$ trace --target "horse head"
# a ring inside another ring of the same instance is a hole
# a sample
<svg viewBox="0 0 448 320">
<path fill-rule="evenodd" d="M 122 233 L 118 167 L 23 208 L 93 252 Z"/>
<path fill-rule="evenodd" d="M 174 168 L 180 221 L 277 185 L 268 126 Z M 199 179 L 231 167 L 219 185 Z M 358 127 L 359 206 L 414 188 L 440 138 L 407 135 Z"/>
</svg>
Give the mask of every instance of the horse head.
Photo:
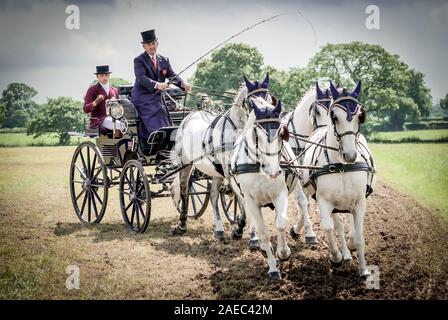
<svg viewBox="0 0 448 320">
<path fill-rule="evenodd" d="M 248 144 L 248 148 L 251 148 L 257 156 L 257 160 L 260 164 L 260 171 L 264 174 L 272 178 L 278 177 L 282 171 L 280 167 L 280 158 L 283 141 L 288 141 L 289 137 L 289 132 L 286 125 L 281 123 L 281 119 L 282 105 L 281 100 L 277 102 L 276 106 L 274 106 L 263 99 L 259 97 L 253 97 L 249 99 L 250 105 L 253 111 L 254 119 L 251 130 L 252 130 L 251 138 L 252 145 Z"/>
<path fill-rule="evenodd" d="M 359 80 L 353 91 L 349 92 L 345 87 L 340 92 L 330 80 L 330 88 L 333 99 L 333 103 L 329 110 L 329 114 L 334 133 L 339 143 L 342 156 L 344 161 L 351 163 L 355 162 L 357 157 L 357 151 L 356 144 L 361 124 L 365 122 L 366 116 L 363 106 L 359 103 L 358 99 L 361 89 L 361 83 Z"/>
</svg>

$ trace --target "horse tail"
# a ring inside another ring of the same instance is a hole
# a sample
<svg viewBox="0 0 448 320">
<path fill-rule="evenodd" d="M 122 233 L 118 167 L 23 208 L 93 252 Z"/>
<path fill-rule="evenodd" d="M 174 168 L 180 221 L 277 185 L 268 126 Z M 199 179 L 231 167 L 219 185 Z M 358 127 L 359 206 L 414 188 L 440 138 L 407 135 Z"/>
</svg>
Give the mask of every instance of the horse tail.
<svg viewBox="0 0 448 320">
<path fill-rule="evenodd" d="M 177 172 L 170 186 L 171 196 L 172 194 L 172 199 L 176 207 L 179 205 L 181 199 L 180 176 L 180 172 Z"/>
</svg>

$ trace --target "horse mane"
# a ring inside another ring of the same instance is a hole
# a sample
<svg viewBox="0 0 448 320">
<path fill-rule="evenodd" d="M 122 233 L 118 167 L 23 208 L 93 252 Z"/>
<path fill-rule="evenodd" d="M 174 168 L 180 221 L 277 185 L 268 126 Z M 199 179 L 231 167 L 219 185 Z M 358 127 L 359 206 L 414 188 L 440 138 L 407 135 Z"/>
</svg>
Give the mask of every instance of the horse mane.
<svg viewBox="0 0 448 320">
<path fill-rule="evenodd" d="M 304 106 L 308 108 L 311 104 L 316 98 L 315 88 L 314 87 L 310 87 L 304 94 L 301 98 L 297 104 L 295 109 L 297 109 Z M 311 98 L 313 98 L 313 101 L 309 104 L 306 102 Z M 308 104 L 306 106 L 305 103 L 307 103 Z"/>
<path fill-rule="evenodd" d="M 237 127 L 241 129 L 244 128 L 245 123 L 247 119 L 246 112 L 243 107 L 243 102 L 247 95 L 247 88 L 245 84 L 246 83 L 242 83 L 238 89 L 236 93 L 236 95 L 232 104 L 229 110 L 228 111 L 228 115 Z"/>
</svg>

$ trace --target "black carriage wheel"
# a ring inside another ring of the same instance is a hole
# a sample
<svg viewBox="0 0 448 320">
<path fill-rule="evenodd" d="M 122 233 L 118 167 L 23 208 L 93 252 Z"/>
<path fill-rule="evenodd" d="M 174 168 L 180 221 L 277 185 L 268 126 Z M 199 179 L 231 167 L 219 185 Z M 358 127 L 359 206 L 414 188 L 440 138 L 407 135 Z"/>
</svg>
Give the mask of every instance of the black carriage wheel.
<svg viewBox="0 0 448 320">
<path fill-rule="evenodd" d="M 91 142 L 82 142 L 76 149 L 72 159 L 70 171 L 70 191 L 73 207 L 78 218 L 84 223 L 99 223 L 102 219 L 106 209 L 108 197 L 108 183 L 107 170 L 101 153 L 96 145 Z"/>
<path fill-rule="evenodd" d="M 211 182 L 206 179 L 200 180 L 196 180 L 192 174 L 189 181 L 189 201 L 188 206 L 187 217 L 193 219 L 197 219 L 202 216 L 206 209 L 208 205 L 210 197 Z M 178 212 L 181 213 L 181 201 L 177 208 Z"/>
<path fill-rule="evenodd" d="M 151 209 L 151 201 L 149 183 L 145 172 L 140 162 L 136 160 L 131 160 L 126 163 L 121 172 L 119 186 L 119 194 L 121 211 L 126 225 L 129 229 L 137 233 L 143 233 L 147 228 L 149 224 Z"/>
<path fill-rule="evenodd" d="M 240 205 L 234 193 L 229 193 L 221 192 L 220 195 L 220 201 L 222 210 L 224 213 L 226 217 L 231 224 L 237 224 L 239 220 L 241 214 Z"/>
</svg>

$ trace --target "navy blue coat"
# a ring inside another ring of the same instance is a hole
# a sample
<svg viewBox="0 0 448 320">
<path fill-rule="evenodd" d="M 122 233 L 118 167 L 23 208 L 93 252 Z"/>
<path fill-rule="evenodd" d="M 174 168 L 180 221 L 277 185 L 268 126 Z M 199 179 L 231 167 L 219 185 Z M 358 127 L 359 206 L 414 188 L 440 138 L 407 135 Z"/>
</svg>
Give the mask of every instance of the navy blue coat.
<svg viewBox="0 0 448 320">
<path fill-rule="evenodd" d="M 156 53 L 157 61 L 157 71 L 154 68 L 148 53 L 144 52 L 134 59 L 134 70 L 136 79 L 132 91 L 131 100 L 137 109 L 140 119 L 139 135 L 145 140 L 149 137 L 150 133 L 163 127 L 170 126 L 168 115 L 166 110 L 162 103 L 160 90 L 155 89 L 156 82 L 165 82 L 166 78 L 172 78 L 173 82 L 176 86 L 181 87 L 182 79 L 176 75 L 171 66 L 168 58 Z"/>
</svg>

